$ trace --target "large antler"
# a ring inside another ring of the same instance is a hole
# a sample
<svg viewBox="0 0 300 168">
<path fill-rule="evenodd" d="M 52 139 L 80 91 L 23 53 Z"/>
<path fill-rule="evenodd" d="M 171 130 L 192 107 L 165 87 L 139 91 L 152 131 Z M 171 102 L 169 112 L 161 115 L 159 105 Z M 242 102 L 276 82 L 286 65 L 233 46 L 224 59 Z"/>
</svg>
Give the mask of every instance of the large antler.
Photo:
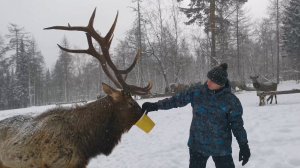
<svg viewBox="0 0 300 168">
<path fill-rule="evenodd" d="M 83 53 L 88 54 L 96 58 L 100 63 L 102 68 L 105 73 L 112 81 L 118 88 L 122 88 L 125 90 L 137 95 L 144 95 L 149 93 L 152 87 L 152 82 L 149 82 L 145 88 L 127 84 L 124 79 L 122 75 L 126 75 L 133 69 L 140 58 L 140 51 L 138 51 L 132 64 L 127 69 L 123 70 L 119 70 L 114 64 L 111 59 L 109 51 L 113 36 L 114 31 L 118 16 L 118 12 L 115 18 L 114 22 L 105 37 L 101 37 L 96 31 L 93 26 L 95 16 L 96 12 L 96 8 L 95 8 L 87 26 L 71 26 L 69 23 L 68 26 L 53 26 L 44 29 L 46 30 L 53 29 L 60 30 L 75 31 L 79 31 L 86 32 L 86 35 L 88 43 L 88 49 L 84 50 L 80 50 L 68 49 L 58 45 L 60 49 L 61 49 L 67 52 L 74 53 Z M 95 39 L 100 46 L 103 54 L 98 53 L 95 49 L 92 42 L 92 38 Z M 113 76 L 107 67 L 110 67 L 114 74 Z"/>
</svg>

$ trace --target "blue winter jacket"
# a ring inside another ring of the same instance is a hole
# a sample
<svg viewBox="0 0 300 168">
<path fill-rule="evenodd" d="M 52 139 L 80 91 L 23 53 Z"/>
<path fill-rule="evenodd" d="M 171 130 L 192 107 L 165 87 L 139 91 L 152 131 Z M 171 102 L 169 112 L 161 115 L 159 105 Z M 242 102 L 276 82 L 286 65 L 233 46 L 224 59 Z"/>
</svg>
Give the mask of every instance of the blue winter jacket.
<svg viewBox="0 0 300 168">
<path fill-rule="evenodd" d="M 223 89 L 217 92 L 209 89 L 206 83 L 205 84 L 192 87 L 187 90 L 165 99 L 158 101 L 157 104 L 159 109 L 168 109 L 182 107 L 190 103 L 193 109 L 193 114 L 188 145 L 190 149 L 195 150 L 207 156 L 219 156 L 230 155 L 232 152 L 231 143 L 232 145 L 232 137 L 231 130 L 236 138 L 239 145 L 248 143 L 246 131 L 243 126 L 243 121 L 242 117 L 243 111 L 240 101 L 231 91 L 229 84 L 227 83 Z"/>
</svg>

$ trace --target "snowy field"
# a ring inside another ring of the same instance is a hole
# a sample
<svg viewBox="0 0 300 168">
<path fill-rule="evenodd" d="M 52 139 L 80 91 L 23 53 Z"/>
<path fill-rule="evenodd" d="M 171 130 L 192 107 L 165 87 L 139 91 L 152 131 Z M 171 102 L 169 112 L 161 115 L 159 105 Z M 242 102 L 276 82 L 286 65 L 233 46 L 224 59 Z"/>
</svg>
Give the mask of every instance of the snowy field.
<svg viewBox="0 0 300 168">
<path fill-rule="evenodd" d="M 256 92 L 242 92 L 237 94 L 243 105 L 244 109 L 244 113 L 245 129 L 247 130 L 249 143 L 252 155 L 248 163 L 243 167 L 248 168 L 300 168 L 300 94 L 278 95 L 278 104 L 259 107 Z M 123 135 L 121 143 L 115 149 L 110 156 L 99 156 L 91 161 L 88 168 L 156 168 L 188 168 L 189 162 L 189 158 L 187 142 L 192 115 L 191 105 L 187 105 L 186 107 L 164 111 L 149 113 L 149 115 L 156 124 L 156 125 L 150 134 L 146 134 L 134 126 L 128 133 Z M 54 107 L 54 104 L 49 106 L 34 107 L 23 109 L 0 111 L 0 120 L 18 114 L 29 114 L 36 115 L 50 108 Z M 279 90 L 300 89 L 300 85 L 293 81 L 284 82 L 279 85 Z M 238 146 L 234 137 L 233 139 L 233 157 L 237 168 L 242 168 L 241 164 L 238 161 Z M 210 157 L 207 164 L 207 168 L 215 168 L 214 163 Z M 145 101 L 156 101 L 160 99 L 150 99 L 138 101 L 140 105 Z"/>
</svg>

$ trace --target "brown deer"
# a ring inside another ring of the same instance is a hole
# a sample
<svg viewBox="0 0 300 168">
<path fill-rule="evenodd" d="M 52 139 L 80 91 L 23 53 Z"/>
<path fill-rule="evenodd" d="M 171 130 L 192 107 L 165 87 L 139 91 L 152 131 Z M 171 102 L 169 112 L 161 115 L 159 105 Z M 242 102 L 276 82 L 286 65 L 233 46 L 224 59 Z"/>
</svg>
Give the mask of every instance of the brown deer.
<svg viewBox="0 0 300 168">
<path fill-rule="evenodd" d="M 258 82 L 258 80 L 256 80 L 260 77 L 258 76 L 250 76 L 251 81 L 252 80 L 254 88 L 258 91 L 277 91 L 277 85 L 278 85 L 277 83 L 269 82 Z M 269 100 L 271 100 L 270 103 L 271 105 L 274 97 L 275 97 L 275 101 L 277 105 L 277 98 L 276 94 L 271 94 L 267 100 L 267 104 Z M 264 101 L 265 100 L 260 100 L 260 106 Z"/>
<path fill-rule="evenodd" d="M 132 65 L 127 70 L 120 70 L 116 68 L 111 59 L 109 52 L 111 42 L 118 15 L 109 31 L 105 37 L 102 37 L 94 30 L 93 25 L 96 9 L 95 9 L 86 27 L 78 26 L 54 26 L 45 29 L 52 29 L 76 31 L 81 31 L 85 32 L 89 46 L 87 50 L 73 50 L 64 48 L 59 46 L 62 50 L 73 53 L 85 53 L 90 55 L 99 60 L 105 73 L 113 82 L 117 87 L 122 89 L 115 89 L 106 84 L 102 85 L 103 89 L 107 96 L 85 105 L 71 108 L 57 108 L 49 110 L 35 117 L 27 116 L 16 116 L 0 121 L 0 168 L 85 168 L 90 159 L 100 154 L 109 155 L 120 140 L 123 133 L 127 132 L 138 120 L 143 115 L 140 107 L 134 99 L 132 99 L 131 94 L 138 95 L 145 95 L 149 93 L 152 87 L 151 81 L 145 88 L 127 84 L 124 75 L 128 74 L 134 67 L 139 57 L 139 51 Z M 98 53 L 93 46 L 92 42 L 92 38 L 98 42 L 102 50 L 102 54 Z"/>
</svg>

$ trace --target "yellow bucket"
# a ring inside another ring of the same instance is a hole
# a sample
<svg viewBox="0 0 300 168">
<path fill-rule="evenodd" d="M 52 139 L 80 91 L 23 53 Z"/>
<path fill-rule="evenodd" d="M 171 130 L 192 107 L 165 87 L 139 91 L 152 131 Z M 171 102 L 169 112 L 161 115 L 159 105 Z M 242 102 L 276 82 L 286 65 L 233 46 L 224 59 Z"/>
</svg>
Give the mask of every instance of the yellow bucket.
<svg viewBox="0 0 300 168">
<path fill-rule="evenodd" d="M 137 122 L 135 125 L 139 128 L 143 130 L 144 132 L 148 133 L 152 130 L 155 125 L 155 124 L 147 115 L 143 115 Z"/>
</svg>

